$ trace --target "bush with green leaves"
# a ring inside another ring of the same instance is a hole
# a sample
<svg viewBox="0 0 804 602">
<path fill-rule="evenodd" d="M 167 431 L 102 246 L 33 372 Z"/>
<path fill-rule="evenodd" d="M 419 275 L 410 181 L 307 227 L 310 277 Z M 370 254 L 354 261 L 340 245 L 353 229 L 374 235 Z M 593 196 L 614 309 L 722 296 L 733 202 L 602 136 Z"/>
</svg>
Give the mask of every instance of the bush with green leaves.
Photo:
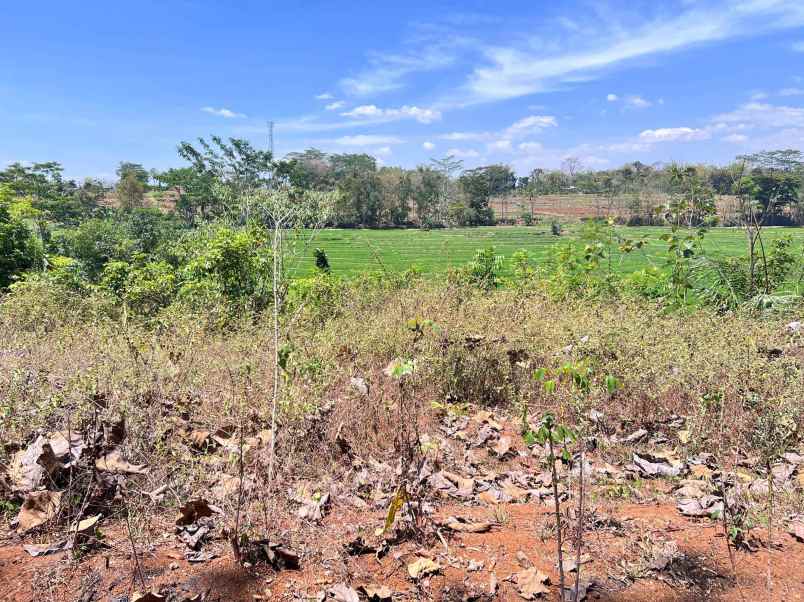
<svg viewBox="0 0 804 602">
<path fill-rule="evenodd" d="M 494 247 L 487 247 L 484 249 L 478 249 L 475 253 L 473 259 L 462 268 L 461 275 L 466 282 L 472 285 L 487 291 L 497 288 L 501 284 L 500 273 L 503 265 L 504 257 L 495 253 Z"/>
<path fill-rule="evenodd" d="M 7 288 L 11 283 L 18 279 L 25 271 L 40 267 L 42 262 L 42 251 L 40 246 L 30 230 L 23 220 L 11 216 L 8 209 L 4 204 L 0 204 L 0 290 Z"/>
</svg>

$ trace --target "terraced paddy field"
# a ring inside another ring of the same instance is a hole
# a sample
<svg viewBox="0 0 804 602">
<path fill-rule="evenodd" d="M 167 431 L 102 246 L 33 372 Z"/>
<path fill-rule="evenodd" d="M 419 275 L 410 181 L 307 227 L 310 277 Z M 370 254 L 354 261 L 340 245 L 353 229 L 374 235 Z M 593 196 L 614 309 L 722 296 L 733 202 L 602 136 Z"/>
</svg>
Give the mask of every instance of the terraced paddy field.
<svg viewBox="0 0 804 602">
<path fill-rule="evenodd" d="M 402 271 L 414 266 L 426 274 L 439 274 L 470 261 L 476 250 L 491 246 L 506 259 L 506 270 L 510 269 L 510 259 L 513 253 L 521 249 L 525 249 L 537 263 L 546 259 L 552 249 L 563 241 L 579 237 L 580 226 L 566 226 L 561 236 L 552 236 L 549 225 L 528 226 L 502 226 L 444 229 L 426 231 L 414 229 L 379 230 L 329 229 L 319 232 L 311 245 L 297 263 L 297 273 L 301 276 L 314 270 L 313 250 L 317 247 L 325 249 L 334 275 L 349 276 L 376 270 Z M 615 231 L 617 236 L 634 240 L 646 239 L 644 248 L 617 260 L 613 267 L 620 272 L 629 272 L 653 265 L 660 267 L 664 266 L 667 244 L 659 238 L 671 229 L 662 227 L 618 227 Z M 745 235 L 742 230 L 731 228 L 714 228 L 707 233 L 704 244 L 708 254 L 715 256 L 741 255 L 745 253 Z M 784 236 L 791 236 L 799 250 L 804 242 L 804 228 L 787 228 L 775 227 L 765 229 L 765 243 Z"/>
</svg>

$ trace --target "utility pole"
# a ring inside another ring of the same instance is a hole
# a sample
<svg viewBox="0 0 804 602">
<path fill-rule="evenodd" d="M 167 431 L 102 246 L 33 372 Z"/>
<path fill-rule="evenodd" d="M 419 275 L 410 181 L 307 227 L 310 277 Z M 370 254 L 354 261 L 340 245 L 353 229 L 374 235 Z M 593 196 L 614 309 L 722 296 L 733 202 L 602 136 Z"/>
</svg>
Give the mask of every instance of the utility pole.
<svg viewBox="0 0 804 602">
<path fill-rule="evenodd" d="M 274 128 L 274 124 L 273 120 L 268 122 L 269 132 L 269 149 L 271 153 L 272 159 L 274 155 L 274 139 L 273 132 Z"/>
</svg>

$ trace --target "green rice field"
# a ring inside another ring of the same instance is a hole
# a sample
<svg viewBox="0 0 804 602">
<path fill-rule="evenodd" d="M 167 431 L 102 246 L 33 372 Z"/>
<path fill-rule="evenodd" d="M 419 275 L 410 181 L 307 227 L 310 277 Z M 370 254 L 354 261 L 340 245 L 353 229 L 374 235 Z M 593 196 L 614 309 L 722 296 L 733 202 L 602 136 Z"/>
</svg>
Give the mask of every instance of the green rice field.
<svg viewBox="0 0 804 602">
<path fill-rule="evenodd" d="M 376 270 L 402 271 L 414 266 L 425 274 L 437 274 L 469 262 L 476 250 L 491 246 L 508 260 L 514 252 L 524 248 L 537 263 L 546 258 L 551 248 L 563 241 L 578 235 L 579 226 L 566 226 L 560 237 L 551 234 L 549 225 L 529 226 L 501 226 L 443 229 L 426 231 L 415 229 L 366 230 L 354 229 L 326 229 L 318 233 L 310 246 L 296 264 L 299 275 L 311 272 L 314 264 L 313 249 L 319 247 L 326 252 L 334 275 L 350 276 Z M 645 238 L 646 244 L 643 248 L 625 256 L 613 267 L 618 271 L 629 272 L 653 265 L 661 267 L 665 261 L 667 244 L 658 238 L 670 229 L 662 227 L 617 227 L 617 236 L 634 240 Z M 709 255 L 716 256 L 740 255 L 745 253 L 745 234 L 741 229 L 727 228 L 714 228 L 706 234 L 704 245 Z M 798 247 L 804 240 L 804 228 L 775 228 L 766 228 L 764 237 L 766 244 L 776 238 L 787 235 L 792 236 Z"/>
</svg>

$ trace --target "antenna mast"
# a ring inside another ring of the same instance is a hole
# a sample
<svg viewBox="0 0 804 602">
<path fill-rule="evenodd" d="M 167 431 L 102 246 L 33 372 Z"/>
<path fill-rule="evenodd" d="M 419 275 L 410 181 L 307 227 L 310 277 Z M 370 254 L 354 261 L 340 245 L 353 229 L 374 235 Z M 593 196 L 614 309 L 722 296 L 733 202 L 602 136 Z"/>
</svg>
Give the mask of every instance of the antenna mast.
<svg viewBox="0 0 804 602">
<path fill-rule="evenodd" d="M 274 137 L 273 132 L 274 128 L 274 124 L 273 120 L 268 122 L 269 130 L 269 149 L 271 153 L 272 159 L 274 155 Z"/>
</svg>

